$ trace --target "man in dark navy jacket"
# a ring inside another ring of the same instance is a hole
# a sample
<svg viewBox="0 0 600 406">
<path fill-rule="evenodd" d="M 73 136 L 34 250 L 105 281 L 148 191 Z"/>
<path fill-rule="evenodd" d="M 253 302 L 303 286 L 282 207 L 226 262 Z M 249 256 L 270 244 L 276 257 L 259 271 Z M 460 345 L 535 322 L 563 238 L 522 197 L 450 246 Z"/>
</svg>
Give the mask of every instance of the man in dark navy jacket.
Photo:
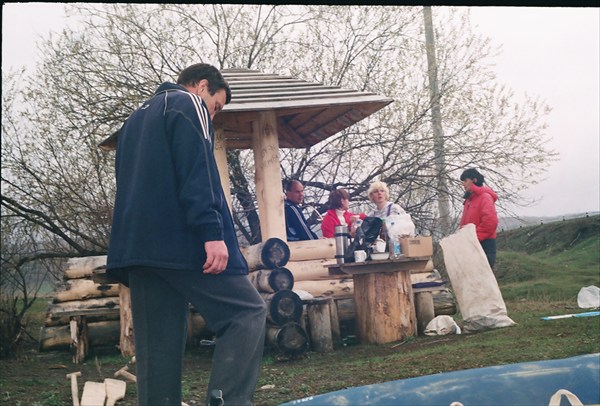
<svg viewBox="0 0 600 406">
<path fill-rule="evenodd" d="M 304 188 L 301 182 L 297 180 L 290 180 L 285 185 L 285 196 L 284 205 L 286 224 L 286 235 L 288 241 L 298 241 L 318 239 L 315 233 L 310 228 L 303 214 L 300 206 L 303 202 L 304 198 Z"/>
<path fill-rule="evenodd" d="M 176 84 L 166 83 L 160 85 L 153 96 L 132 113 L 120 130 L 117 138 L 116 171 L 117 189 L 107 264 L 107 273 L 130 287 L 136 354 L 138 405 L 180 405 L 182 365 L 189 303 L 202 315 L 208 326 L 217 336 L 207 398 L 223 398 L 228 405 L 250 405 L 258 376 L 264 343 L 265 321 L 265 303 L 247 277 L 248 266 L 239 249 L 231 215 L 224 196 L 213 152 L 214 138 L 212 119 L 231 99 L 230 88 L 219 71 L 211 65 L 195 64 L 181 71 Z"/>
</svg>

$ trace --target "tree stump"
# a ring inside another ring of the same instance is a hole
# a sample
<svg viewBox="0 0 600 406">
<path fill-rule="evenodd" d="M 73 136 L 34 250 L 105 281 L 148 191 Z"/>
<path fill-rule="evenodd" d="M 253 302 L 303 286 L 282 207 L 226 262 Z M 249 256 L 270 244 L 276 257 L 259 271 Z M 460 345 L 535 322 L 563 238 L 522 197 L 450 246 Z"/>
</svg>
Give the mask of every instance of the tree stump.
<svg viewBox="0 0 600 406">
<path fill-rule="evenodd" d="M 356 312 L 356 323 L 358 335 L 361 342 L 367 344 L 380 344 L 403 340 L 407 337 L 416 335 L 417 331 L 410 272 L 404 271 L 397 272 L 379 272 L 359 274 L 354 274 L 354 288 Z"/>
</svg>

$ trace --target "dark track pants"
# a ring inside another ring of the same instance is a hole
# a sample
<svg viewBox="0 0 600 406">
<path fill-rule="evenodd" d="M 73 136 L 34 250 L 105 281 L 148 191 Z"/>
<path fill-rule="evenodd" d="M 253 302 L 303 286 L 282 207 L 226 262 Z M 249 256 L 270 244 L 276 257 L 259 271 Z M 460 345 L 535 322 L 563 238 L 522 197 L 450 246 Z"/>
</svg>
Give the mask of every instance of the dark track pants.
<svg viewBox="0 0 600 406">
<path fill-rule="evenodd" d="M 250 405 L 258 377 L 264 345 L 266 310 L 264 301 L 245 275 L 205 275 L 200 272 L 164 270 L 142 268 L 131 270 L 129 274 L 136 355 L 137 391 L 139 405 L 180 405 L 183 355 L 185 350 L 188 303 L 192 304 L 206 322 L 208 327 L 217 334 L 208 391 L 209 395 L 215 389 L 222 390 L 225 405 Z"/>
<path fill-rule="evenodd" d="M 480 243 L 483 249 L 488 260 L 489 265 L 493 269 L 496 259 L 496 239 L 488 239 L 480 241 Z"/>
</svg>

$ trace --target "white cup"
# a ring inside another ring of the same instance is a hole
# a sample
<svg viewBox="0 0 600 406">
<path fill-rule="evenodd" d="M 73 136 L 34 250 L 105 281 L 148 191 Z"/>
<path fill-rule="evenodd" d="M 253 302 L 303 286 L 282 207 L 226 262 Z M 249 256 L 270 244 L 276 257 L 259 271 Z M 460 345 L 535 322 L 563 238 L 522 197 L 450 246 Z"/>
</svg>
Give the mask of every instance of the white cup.
<svg viewBox="0 0 600 406">
<path fill-rule="evenodd" d="M 359 263 L 360 262 L 365 262 L 367 257 L 367 255 L 365 251 L 363 250 L 358 250 L 354 252 L 354 254 L 355 262 Z"/>
</svg>

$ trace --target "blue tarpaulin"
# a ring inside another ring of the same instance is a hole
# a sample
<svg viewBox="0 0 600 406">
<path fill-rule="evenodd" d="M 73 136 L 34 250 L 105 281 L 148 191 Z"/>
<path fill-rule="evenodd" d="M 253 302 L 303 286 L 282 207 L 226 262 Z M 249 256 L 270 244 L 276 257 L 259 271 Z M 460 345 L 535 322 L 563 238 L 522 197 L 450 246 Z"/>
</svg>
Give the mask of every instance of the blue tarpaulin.
<svg viewBox="0 0 600 406">
<path fill-rule="evenodd" d="M 461 402 L 464 406 L 497 405 L 522 405 L 526 406 L 539 405 L 547 406 L 553 394 L 563 388 L 576 395 L 584 405 L 600 405 L 600 354 L 590 354 L 564 359 L 521 363 L 456 371 L 351 388 L 292 401 L 281 406 L 316 405 L 360 406 L 373 405 L 381 406 L 388 405 L 400 406 L 407 405 L 449 405 L 453 402 Z"/>
</svg>

